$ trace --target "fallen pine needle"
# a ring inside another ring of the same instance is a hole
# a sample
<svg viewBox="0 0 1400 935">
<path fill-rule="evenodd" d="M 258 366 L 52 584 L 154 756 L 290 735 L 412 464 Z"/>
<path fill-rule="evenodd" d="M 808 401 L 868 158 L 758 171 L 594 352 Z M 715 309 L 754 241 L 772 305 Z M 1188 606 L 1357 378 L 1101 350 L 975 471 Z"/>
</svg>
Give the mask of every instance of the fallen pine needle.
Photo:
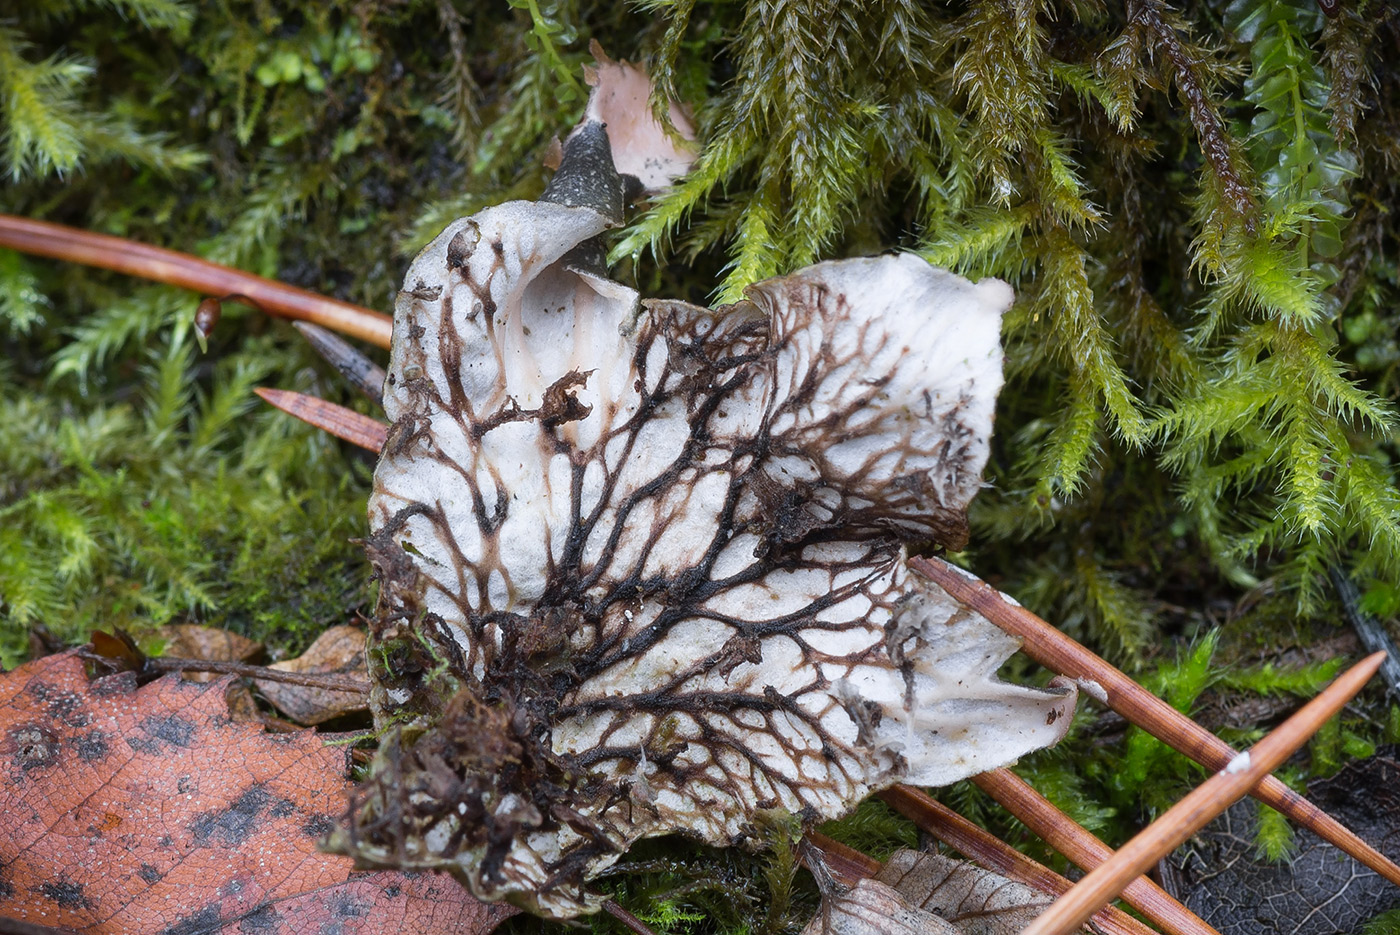
<svg viewBox="0 0 1400 935">
<path fill-rule="evenodd" d="M 612 899 L 608 899 L 604 904 L 604 909 L 625 927 L 636 935 L 656 935 L 653 931 L 643 922 Z"/>
<path fill-rule="evenodd" d="M 347 408 L 310 395 L 284 390 L 257 387 L 254 392 L 267 403 L 309 424 L 344 440 L 376 453 L 381 450 L 387 437 L 388 425 Z"/>
<path fill-rule="evenodd" d="M 120 273 L 190 289 L 205 295 L 243 302 L 271 315 L 311 322 L 385 348 L 389 347 L 392 328 L 391 316 L 186 254 L 126 239 L 17 216 L 0 214 L 0 246 L 26 253 L 112 270 Z"/>
<path fill-rule="evenodd" d="M 1078 929 L 1100 907 L 1115 898 L 1126 884 L 1169 854 L 1245 794 L 1265 776 L 1277 768 L 1361 690 L 1383 663 L 1386 653 L 1375 653 L 1358 663 L 1247 752 L 1241 754 L 1191 792 L 1121 848 L 1114 856 L 1089 873 L 1023 931 L 1021 935 L 1068 935 Z"/>
<path fill-rule="evenodd" d="M 882 866 L 880 862 L 859 851 L 818 832 L 808 832 L 804 837 L 805 843 L 817 852 L 831 877 L 843 886 L 853 886 L 860 880 L 874 876 Z"/>
<path fill-rule="evenodd" d="M 1057 897 L 1069 891 L 1073 884 L 1065 878 L 1035 861 L 917 789 L 903 784 L 879 793 L 880 798 L 939 840 L 985 867 L 1001 875 Z M 1113 906 L 1108 906 L 1093 915 L 1095 924 L 1103 935 L 1154 935 L 1149 927 Z"/>
<path fill-rule="evenodd" d="M 990 795 L 1033 832 L 1076 865 L 1088 872 L 1112 857 L 1114 852 L 1093 834 L 1080 826 L 1037 792 L 1031 785 L 1008 769 L 997 769 L 972 777 L 971 781 Z M 1122 890 L 1122 899 L 1169 935 L 1220 935 L 1217 931 L 1149 879 L 1140 876 L 1129 881 Z"/>
<path fill-rule="evenodd" d="M 908 565 L 945 589 L 950 596 L 977 611 L 1006 632 L 1023 640 L 1024 653 L 1055 673 L 1074 679 L 1083 693 L 1089 695 L 1182 754 L 1214 771 L 1224 769 L 1234 758 L 1237 752 L 1198 724 L 1146 690 L 1116 668 L 989 585 L 940 559 L 913 558 Z M 1248 793 L 1399 886 L 1400 867 L 1322 810 L 1271 776 L 1266 776 Z"/>
</svg>

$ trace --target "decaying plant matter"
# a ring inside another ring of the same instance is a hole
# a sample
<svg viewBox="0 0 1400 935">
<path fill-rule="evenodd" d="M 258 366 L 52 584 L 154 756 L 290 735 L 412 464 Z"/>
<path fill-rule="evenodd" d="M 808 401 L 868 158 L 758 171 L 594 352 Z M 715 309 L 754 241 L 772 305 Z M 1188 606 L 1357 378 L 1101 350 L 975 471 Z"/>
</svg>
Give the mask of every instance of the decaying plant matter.
<svg viewBox="0 0 1400 935">
<path fill-rule="evenodd" d="M 902 542 L 921 538 L 959 549 L 967 542 L 966 505 L 980 486 L 1000 372 L 999 320 L 1012 295 L 998 280 L 975 285 L 909 254 L 827 263 L 752 287 L 745 301 L 712 311 L 676 301 L 646 301 L 604 275 L 592 239 L 621 219 L 627 149 L 614 162 L 610 135 L 590 112 L 564 145 L 561 167 L 540 202 L 510 202 L 451 224 L 411 266 L 398 302 L 384 405 L 392 423 L 376 473 L 367 549 L 382 581 L 375 636 L 384 658 L 373 703 L 381 723 L 405 722 L 403 739 L 384 748 L 344 847 L 369 863 L 451 869 L 482 898 L 510 899 L 546 915 L 566 917 L 601 905 L 583 885 L 640 838 L 679 831 L 722 845 L 754 838 L 759 812 L 780 808 L 812 821 L 840 816 L 871 792 L 900 781 L 939 786 L 1007 763 L 1060 737 L 1074 708 L 1074 690 L 1030 691 L 994 679 L 1016 641 L 905 568 Z"/>
</svg>

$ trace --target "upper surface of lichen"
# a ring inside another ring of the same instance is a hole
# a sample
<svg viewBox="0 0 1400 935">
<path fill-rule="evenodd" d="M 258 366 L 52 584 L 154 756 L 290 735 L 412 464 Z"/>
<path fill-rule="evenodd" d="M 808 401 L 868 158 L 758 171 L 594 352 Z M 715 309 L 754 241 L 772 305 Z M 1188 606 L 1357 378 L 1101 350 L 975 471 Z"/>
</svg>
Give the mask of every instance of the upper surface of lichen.
<svg viewBox="0 0 1400 935">
<path fill-rule="evenodd" d="M 570 186 L 567 204 L 511 201 L 452 224 L 417 258 L 400 295 L 384 405 L 394 423 L 380 461 L 370 506 L 372 556 L 383 573 L 378 638 L 433 643 L 457 686 L 449 701 L 411 672 L 380 672 L 379 717 L 417 716 L 428 732 L 382 765 L 359 821 L 390 831 L 357 846 L 362 857 L 452 868 L 482 897 L 512 899 L 548 915 L 568 916 L 598 905 L 583 885 L 638 838 L 681 830 L 720 845 L 752 837 L 758 812 L 779 807 L 812 820 L 841 816 L 872 791 L 902 780 L 941 785 L 1006 763 L 1061 736 L 1074 695 L 1018 689 L 994 679 L 1015 641 L 904 568 L 903 540 L 966 543 L 966 505 L 980 487 L 1000 373 L 999 317 L 1013 297 L 1003 282 L 971 283 L 908 254 L 827 263 L 752 287 L 745 301 L 713 311 L 670 300 L 638 306 L 637 293 L 576 264 L 577 249 L 611 222 Z M 568 160 L 592 155 L 566 147 L 561 177 L 593 179 Z M 510 751 L 484 765 L 475 752 L 491 746 Z"/>
</svg>

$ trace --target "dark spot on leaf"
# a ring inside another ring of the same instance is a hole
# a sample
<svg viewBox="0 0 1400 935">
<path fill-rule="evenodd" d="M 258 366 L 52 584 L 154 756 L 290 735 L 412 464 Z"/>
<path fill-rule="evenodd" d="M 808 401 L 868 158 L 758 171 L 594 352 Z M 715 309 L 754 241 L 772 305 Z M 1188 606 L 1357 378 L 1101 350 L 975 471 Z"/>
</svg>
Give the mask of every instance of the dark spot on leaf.
<svg viewBox="0 0 1400 935">
<path fill-rule="evenodd" d="M 82 699 L 77 693 L 66 691 L 50 693 L 47 699 L 47 710 L 50 717 L 73 727 L 85 727 L 90 721 L 90 717 L 82 708 Z"/>
<path fill-rule="evenodd" d="M 139 727 L 147 738 L 129 737 L 127 742 L 135 751 L 151 754 L 160 754 L 163 745 L 186 748 L 190 746 L 195 732 L 195 725 L 177 715 L 171 715 L 164 718 L 150 717 L 144 718 Z"/>
<path fill-rule="evenodd" d="M 12 898 L 15 891 L 13 885 L 7 880 L 0 879 L 0 900 L 6 900 Z"/>
<path fill-rule="evenodd" d="M 105 697 L 115 695 L 130 694 L 138 688 L 135 672 L 122 672 L 96 679 L 91 683 L 89 688 L 90 694 L 96 697 Z"/>
<path fill-rule="evenodd" d="M 332 895 L 328 907 L 335 918 L 340 919 L 357 918 L 367 915 L 372 907 L 371 903 L 357 899 L 346 893 Z"/>
<path fill-rule="evenodd" d="M 177 779 L 177 793 L 184 794 L 190 792 L 192 785 L 192 780 L 189 775 L 181 776 Z"/>
<path fill-rule="evenodd" d="M 173 837 L 169 835 L 163 835 L 157 842 L 160 847 L 169 847 L 173 845 Z"/>
<path fill-rule="evenodd" d="M 397 898 L 401 892 L 401 887 L 396 884 L 391 884 L 384 887 L 382 891 L 385 898 L 392 899 Z"/>
<path fill-rule="evenodd" d="M 241 919 L 238 926 L 240 932 L 250 933 L 265 932 L 276 929 L 280 920 L 280 916 L 272 906 L 261 906 Z"/>
<path fill-rule="evenodd" d="M 55 902 L 61 907 L 68 909 L 83 908 L 93 908 L 93 903 L 84 896 L 84 886 L 61 877 L 57 881 L 44 883 L 38 887 L 38 892 L 45 897 Z"/>
<path fill-rule="evenodd" d="M 80 758 L 87 762 L 93 762 L 104 758 L 110 750 L 106 735 L 100 730 L 94 730 L 75 739 L 74 745 Z"/>
<path fill-rule="evenodd" d="M 153 884 L 159 881 L 163 875 L 153 864 L 144 863 L 140 865 L 138 873 L 142 880 L 149 884 Z"/>
<path fill-rule="evenodd" d="M 216 903 L 204 907 L 194 914 L 182 918 L 162 931 L 161 935 L 203 935 L 217 931 L 221 927 L 220 906 Z"/>
<path fill-rule="evenodd" d="M 302 826 L 302 831 L 309 837 L 319 839 L 329 834 L 335 828 L 335 822 L 330 816 L 319 814 L 310 817 Z"/>
<path fill-rule="evenodd" d="M 197 845 L 208 846 L 213 841 L 228 847 L 238 847 L 257 829 L 257 818 L 268 804 L 270 797 L 262 785 L 258 784 L 251 787 L 226 809 L 218 812 L 206 813 L 197 818 L 191 827 Z"/>
<path fill-rule="evenodd" d="M 268 812 L 269 816 L 275 819 L 285 818 L 295 813 L 296 809 L 295 803 L 285 798 L 279 798 L 272 801 Z"/>
<path fill-rule="evenodd" d="M 38 725 L 25 725 L 9 730 L 10 745 L 14 752 L 13 763 L 25 771 L 53 766 L 59 758 L 60 747 L 56 735 L 52 732 Z"/>
</svg>

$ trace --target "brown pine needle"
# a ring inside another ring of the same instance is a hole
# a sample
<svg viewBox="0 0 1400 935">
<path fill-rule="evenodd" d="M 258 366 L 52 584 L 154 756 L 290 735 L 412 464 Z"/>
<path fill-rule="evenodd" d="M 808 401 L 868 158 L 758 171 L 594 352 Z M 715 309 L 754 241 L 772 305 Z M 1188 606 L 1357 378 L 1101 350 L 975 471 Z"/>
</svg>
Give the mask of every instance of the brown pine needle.
<svg viewBox="0 0 1400 935">
<path fill-rule="evenodd" d="M 882 866 L 880 862 L 854 849 L 818 832 L 808 832 L 804 837 L 805 843 L 818 852 L 823 863 L 833 879 L 844 886 L 853 886 L 860 880 L 874 876 Z"/>
<path fill-rule="evenodd" d="M 972 777 L 971 781 L 1002 805 L 1033 832 L 1082 869 L 1089 871 L 1111 858 L 1114 852 L 1093 834 L 1080 826 L 1022 779 L 1008 769 L 998 769 Z M 1136 877 L 1123 888 L 1122 899 L 1169 935 L 1220 935 L 1217 931 L 1146 877 Z"/>
<path fill-rule="evenodd" d="M 391 316 L 179 252 L 140 243 L 130 240 L 16 216 L 0 214 L 0 246 L 29 254 L 48 257 L 116 271 L 120 273 L 190 289 L 207 296 L 228 297 L 277 316 L 312 322 L 387 349 L 393 325 Z"/>
<path fill-rule="evenodd" d="M 626 928 L 637 935 L 656 935 L 653 931 L 644 923 L 614 900 L 609 898 L 604 904 L 604 909 Z"/>
<path fill-rule="evenodd" d="M 909 565 L 1005 631 L 1023 640 L 1022 651 L 1046 668 L 1075 680 L 1082 690 L 1182 754 L 1214 771 L 1222 770 L 1237 754 L 1232 748 L 1098 656 L 979 579 L 938 559 L 911 558 Z M 1400 866 L 1377 851 L 1336 820 L 1272 776 L 1264 776 L 1250 794 L 1396 884 L 1400 886 Z"/>
<path fill-rule="evenodd" d="M 271 405 L 309 424 L 377 454 L 381 450 L 387 437 L 388 425 L 349 409 L 316 397 L 291 391 L 256 387 L 254 392 Z"/>
<path fill-rule="evenodd" d="M 880 793 L 880 798 L 939 840 L 992 871 L 1056 897 L 1066 894 L 1074 885 L 1070 881 L 1035 861 L 917 789 L 903 784 Z M 1093 914 L 1095 925 L 1106 935 L 1156 935 L 1146 925 L 1113 906 L 1108 906 Z"/>
<path fill-rule="evenodd" d="M 1114 856 L 1093 870 L 1024 930 L 1021 935 L 1070 935 L 1092 916 L 1094 909 L 1115 898 L 1125 885 L 1171 852 L 1245 794 L 1258 781 L 1279 766 L 1361 690 L 1385 660 L 1384 652 L 1370 655 L 1338 678 L 1325 690 L 1247 752 L 1233 759 L 1225 768 L 1201 784 L 1121 848 Z"/>
</svg>

